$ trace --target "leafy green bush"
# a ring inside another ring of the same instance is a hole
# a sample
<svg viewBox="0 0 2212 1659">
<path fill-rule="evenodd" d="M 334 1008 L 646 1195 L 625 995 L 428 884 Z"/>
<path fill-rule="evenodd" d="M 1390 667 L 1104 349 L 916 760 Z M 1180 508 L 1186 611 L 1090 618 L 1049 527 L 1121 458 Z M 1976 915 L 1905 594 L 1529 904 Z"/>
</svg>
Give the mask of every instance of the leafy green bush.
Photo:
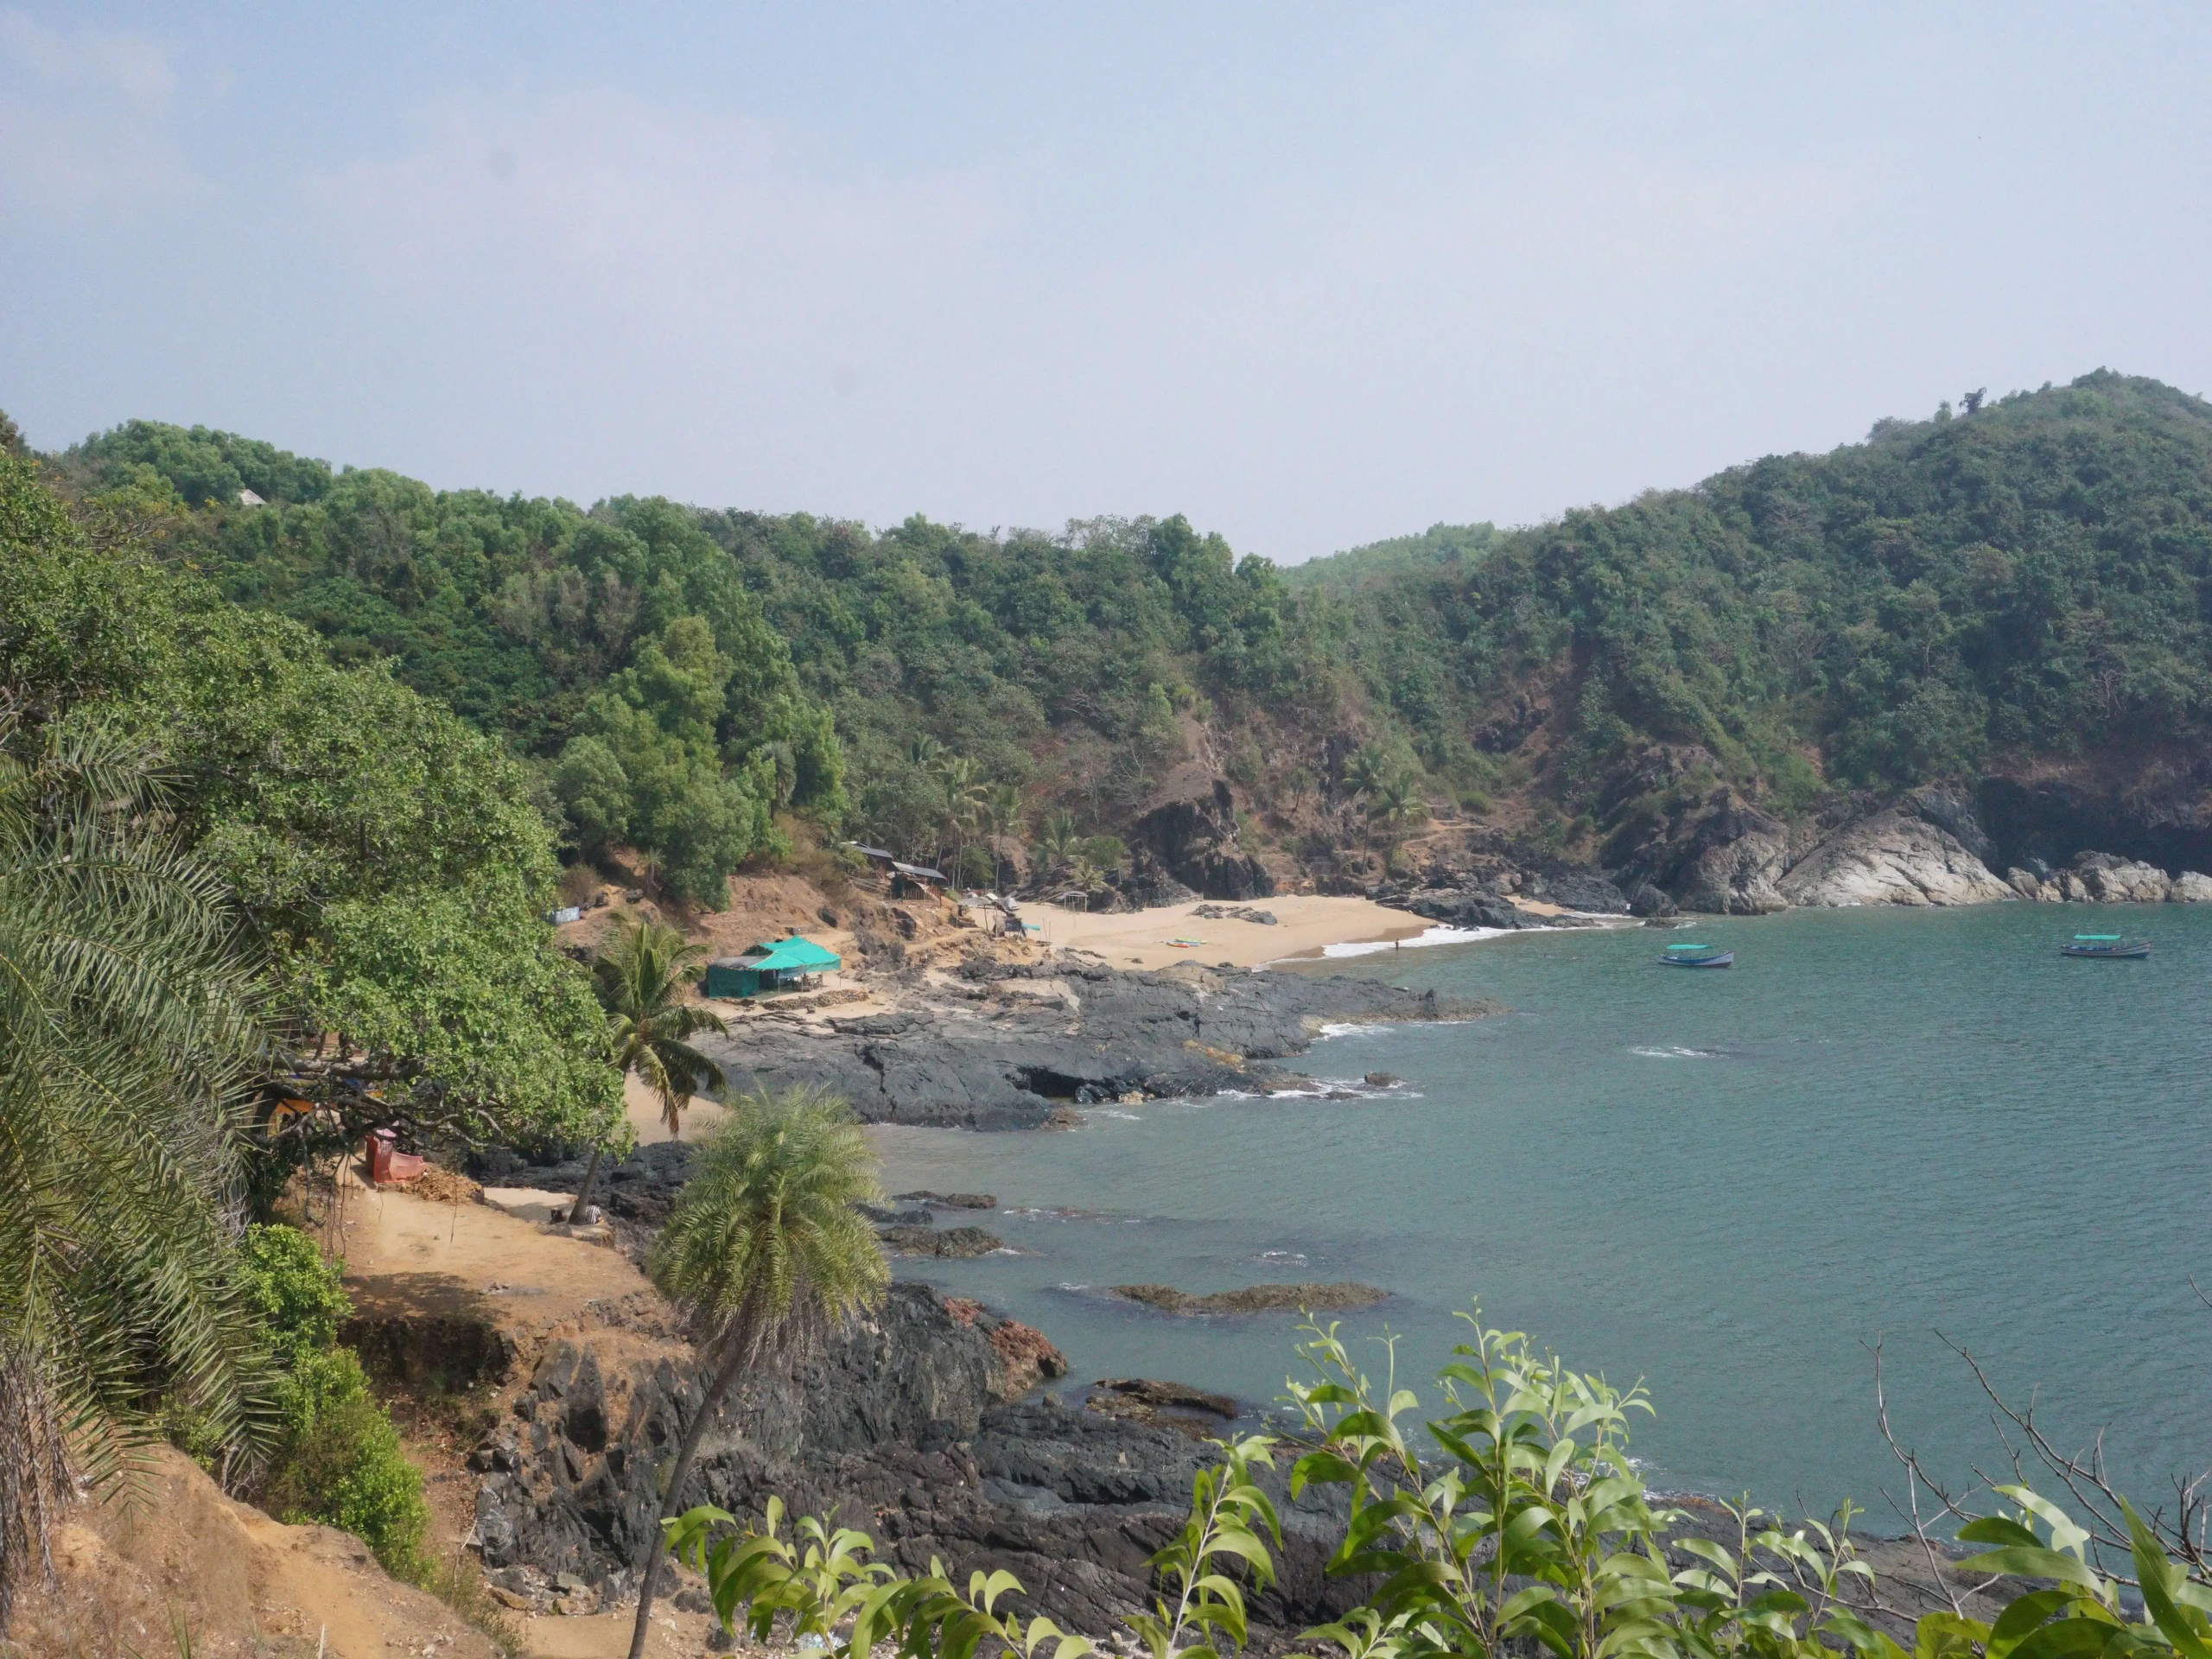
<svg viewBox="0 0 2212 1659">
<path fill-rule="evenodd" d="M 264 1507 L 287 1522 L 313 1522 L 336 1526 L 364 1540 L 394 1576 L 420 1580 L 427 1568 L 420 1549 L 429 1520 L 419 1471 L 405 1458 L 396 1428 L 372 1394 L 356 1356 L 334 1340 L 350 1306 L 336 1264 L 325 1262 L 313 1239 L 289 1226 L 250 1226 L 240 1249 L 250 1300 L 262 1323 L 267 1343 L 284 1367 L 276 1392 L 282 1421 L 279 1447 L 257 1492 Z"/>
<path fill-rule="evenodd" d="M 1948 1605 L 1910 1621 L 1888 1605 L 1847 1534 L 1848 1505 L 1834 1529 L 1810 1522 L 1787 1530 L 1755 1509 L 1733 1510 L 1737 1548 L 1673 1529 L 1684 1516 L 1651 1503 L 1626 1450 L 1630 1414 L 1651 1409 L 1638 1389 L 1624 1394 L 1471 1317 L 1473 1335 L 1440 1374 L 1444 1412 L 1408 1433 L 1418 1396 L 1361 1374 L 1332 1328 L 1306 1327 L 1316 1382 L 1291 1389 L 1303 1432 L 1287 1491 L 1343 1485 L 1351 1497 L 1342 1537 L 1326 1571 L 1374 1585 L 1363 1604 L 1297 1638 L 1359 1659 L 1547 1654 L 1573 1659 L 1906 1659 L 1904 1649 L 1877 1623 L 1914 1628 L 1914 1659 L 2206 1659 L 2212 1652 L 2212 1567 L 2188 1518 L 2162 1535 L 2082 1465 L 2051 1463 L 2092 1516 L 2086 1528 L 2022 1484 L 1991 1489 L 2009 1508 L 1963 1521 L 1958 1540 L 1993 1548 L 1944 1566 L 1936 1590 Z M 770 1500 L 763 1529 L 705 1505 L 668 1522 L 671 1551 L 707 1576 L 717 1616 L 766 1641 L 779 1623 L 844 1659 L 865 1659 L 872 1644 L 888 1642 L 906 1659 L 968 1659 L 986 1642 L 1072 1659 L 1097 1650 L 1090 1641 L 998 1609 L 1020 1586 L 1008 1573 L 972 1573 L 963 1595 L 938 1562 L 914 1579 L 874 1560 L 868 1535 L 808 1516 L 784 1538 L 780 1501 Z M 1198 1472 L 1186 1523 L 1151 1560 L 1160 1599 L 1128 1620 L 1150 1659 L 1209 1659 L 1247 1638 L 1247 1592 L 1272 1584 L 1282 1528 L 1257 1471 L 1274 1466 L 1274 1439 L 1259 1435 L 1218 1445 L 1221 1461 Z M 1993 1622 L 1970 1617 L 1950 1577 L 1986 1593 L 2024 1580 Z M 1942 1548 L 1920 1533 L 1932 1571 Z"/>
<path fill-rule="evenodd" d="M 417 1580 L 426 1570 L 421 1548 L 429 1520 L 419 1471 L 408 1460 L 389 1416 L 369 1392 L 359 1363 L 349 1350 L 340 1349 L 321 1358 L 332 1363 L 316 1368 L 312 1421 L 289 1444 L 263 1488 L 264 1505 L 288 1523 L 312 1522 L 332 1525 L 361 1538 L 393 1576 Z"/>
<path fill-rule="evenodd" d="M 262 1322 L 269 1344 L 289 1365 L 296 1365 L 303 1357 L 320 1353 L 335 1343 L 339 1325 L 351 1310 L 337 1263 L 325 1262 L 313 1238 L 289 1225 L 249 1225 L 239 1246 L 250 1301 Z"/>
</svg>

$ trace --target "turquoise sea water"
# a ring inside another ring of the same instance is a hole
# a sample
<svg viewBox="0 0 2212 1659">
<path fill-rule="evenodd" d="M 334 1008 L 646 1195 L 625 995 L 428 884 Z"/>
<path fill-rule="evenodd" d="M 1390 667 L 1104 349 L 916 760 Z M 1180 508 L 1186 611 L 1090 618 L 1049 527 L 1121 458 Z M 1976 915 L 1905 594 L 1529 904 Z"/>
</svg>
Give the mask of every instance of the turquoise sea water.
<svg viewBox="0 0 2212 1659">
<path fill-rule="evenodd" d="M 2126 1483 L 2157 1501 L 2169 1471 L 2212 1461 L 2212 1316 L 2190 1284 L 2212 1285 L 2212 908 L 2007 906 L 1950 912 L 1858 911 L 1701 922 L 1695 934 L 1645 930 L 1538 933 L 1329 964 L 1448 994 L 1496 996 L 1516 1012 L 1471 1024 L 1368 1031 L 1322 1042 L 1300 1065 L 1319 1078 L 1391 1071 L 1405 1086 L 1363 1100 L 1239 1098 L 1091 1109 L 1083 1131 L 1020 1136 L 878 1130 L 891 1189 L 987 1190 L 1001 1199 L 992 1228 L 1024 1253 L 907 1270 L 1039 1325 L 1070 1354 L 1073 1383 L 1116 1374 L 1168 1377 L 1268 1402 L 1294 1364 L 1294 1317 L 1181 1320 L 1103 1300 L 1089 1287 L 1159 1281 L 1200 1293 L 1270 1280 L 1361 1280 L 1391 1290 L 1390 1302 L 1342 1319 L 1348 1333 L 1400 1332 L 1400 1379 L 1425 1383 L 1454 1339 L 1452 1313 L 1478 1295 L 1489 1321 L 1532 1332 L 1577 1367 L 1649 1387 L 1659 1414 L 1635 1440 L 1654 1483 L 1823 1512 L 1850 1496 L 1878 1530 L 1898 1473 L 1875 1428 L 1871 1344 L 1883 1340 L 1893 1425 L 1942 1469 L 1996 1468 L 2000 1450 L 1973 1377 L 1936 1333 L 1967 1344 L 2008 1394 L 2039 1393 L 2052 1429 L 2075 1441 L 2108 1424 L 2107 1457 Z M 2069 962 L 2055 948 L 2075 931 L 2122 931 L 2155 942 L 2147 963 Z M 1652 961 L 1664 944 L 1695 937 L 1737 950 L 1729 972 L 1663 970 Z"/>
</svg>

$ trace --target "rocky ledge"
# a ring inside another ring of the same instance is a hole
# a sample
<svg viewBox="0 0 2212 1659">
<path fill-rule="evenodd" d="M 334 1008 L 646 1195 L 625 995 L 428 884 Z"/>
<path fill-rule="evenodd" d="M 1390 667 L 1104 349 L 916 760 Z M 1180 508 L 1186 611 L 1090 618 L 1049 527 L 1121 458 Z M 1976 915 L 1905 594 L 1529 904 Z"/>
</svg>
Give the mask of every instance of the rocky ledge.
<svg viewBox="0 0 2212 1659">
<path fill-rule="evenodd" d="M 1033 1331 L 919 1285 L 899 1284 L 873 1319 L 844 1332 L 795 1375 L 743 1382 L 711 1426 L 683 1498 L 755 1516 L 775 1494 L 796 1514 L 830 1514 L 871 1534 L 881 1558 L 918 1573 L 936 1555 L 965 1572 L 1007 1568 L 1064 1624 L 1102 1635 L 1147 1602 L 1149 1557 L 1182 1522 L 1195 1471 L 1210 1454 L 1174 1417 L 1211 1417 L 1217 1430 L 1236 1402 L 1166 1384 L 1101 1383 L 1096 1410 L 1052 1397 L 1022 1398 L 1035 1382 L 1065 1370 L 1055 1350 Z M 490 1580 L 517 1595 L 556 1584 L 575 1605 L 612 1604 L 635 1591 L 634 1568 L 653 1524 L 658 1472 L 704 1395 L 687 1357 L 613 1338 L 553 1343 L 470 1460 L 481 1474 L 474 1532 Z M 1255 1601 L 1255 1621 L 1281 1631 L 1333 1616 L 1351 1602 L 1351 1587 L 1322 1573 L 1343 1521 L 1325 1490 L 1290 1501 L 1280 1471 L 1269 1478 L 1287 1528 L 1279 1584 Z"/>
<path fill-rule="evenodd" d="M 946 1007 L 832 1021 L 827 1035 L 796 1028 L 750 1027 L 741 1038 L 701 1045 L 725 1069 L 731 1090 L 780 1089 L 803 1082 L 829 1088 L 849 1100 L 861 1120 L 993 1130 L 1043 1127 L 1057 1106 L 1283 1086 L 1296 1076 L 1268 1063 L 1304 1054 L 1325 1023 L 1413 1021 L 1476 1017 L 1499 1011 L 1494 1002 L 1440 999 L 1370 977 L 1216 970 L 1187 964 L 1158 973 L 1121 972 L 1076 962 L 1010 964 L 978 958 L 961 969 L 959 994 Z"/>
<path fill-rule="evenodd" d="M 1726 914 L 1758 914 L 1790 908 L 1889 905 L 1936 906 L 2001 902 L 2017 898 L 2087 902 L 2199 902 L 2212 898 L 2212 880 L 2063 840 L 2063 862 L 2035 849 L 2082 831 L 2094 818 L 2081 811 L 2039 810 L 2030 797 L 1999 780 L 1984 780 L 1977 798 L 1997 812 L 1998 835 L 1989 832 L 1976 799 L 1948 787 L 1928 786 L 1891 798 L 1860 792 L 1838 797 L 1811 819 L 1789 822 L 1726 785 L 1691 791 L 1685 780 L 1712 770 L 1712 757 L 1694 747 L 1651 751 L 1618 785 L 1634 798 L 1611 804 L 1618 823 L 1599 854 L 1634 914 L 1664 914 L 1675 910 Z M 2212 836 L 2181 834 L 2139 802 L 2133 830 L 2170 846 L 2202 851 Z M 1512 925 L 1503 915 L 1463 911 L 1481 925 Z M 2118 833 L 2129 828 L 2126 813 L 2093 820 Z"/>
</svg>

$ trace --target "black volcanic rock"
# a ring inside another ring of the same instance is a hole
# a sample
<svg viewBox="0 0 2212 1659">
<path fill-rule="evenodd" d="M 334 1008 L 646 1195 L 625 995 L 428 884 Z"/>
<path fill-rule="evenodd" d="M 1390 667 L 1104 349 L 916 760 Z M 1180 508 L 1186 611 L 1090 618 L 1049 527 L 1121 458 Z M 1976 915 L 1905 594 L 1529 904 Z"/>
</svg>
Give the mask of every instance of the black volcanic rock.
<svg viewBox="0 0 2212 1659">
<path fill-rule="evenodd" d="M 1181 1525 L 1196 1469 L 1216 1454 L 1171 1425 L 1154 1425 L 1071 1407 L 1052 1396 L 1001 1403 L 996 1387 L 1003 1363 L 982 1320 L 964 1325 L 927 1286 L 899 1284 L 872 1318 L 845 1331 L 798 1373 L 741 1382 L 707 1434 L 682 1499 L 758 1516 L 772 1494 L 794 1515 L 830 1514 L 871 1534 L 880 1558 L 919 1573 L 938 1555 L 961 1578 L 976 1569 L 1014 1571 L 1038 1606 L 1075 1630 L 1102 1635 L 1146 1601 L 1149 1556 Z M 491 1430 L 473 1465 L 487 1471 L 478 1491 L 475 1530 L 487 1568 L 575 1573 L 614 1599 L 631 1588 L 656 1516 L 658 1472 L 704 1396 L 699 1376 L 688 1366 L 637 1359 L 606 1382 L 588 1338 L 552 1344 L 513 1404 L 513 1420 Z M 1287 1463 L 1265 1478 L 1287 1528 L 1278 1586 L 1255 1599 L 1255 1621 L 1282 1632 L 1339 1612 L 1354 1602 L 1357 1587 L 1322 1573 L 1342 1526 L 1342 1499 L 1319 1487 L 1294 1503 L 1284 1487 Z M 580 1445 L 568 1431 L 587 1374 L 602 1402 L 623 1402 L 601 1447 Z"/>
</svg>

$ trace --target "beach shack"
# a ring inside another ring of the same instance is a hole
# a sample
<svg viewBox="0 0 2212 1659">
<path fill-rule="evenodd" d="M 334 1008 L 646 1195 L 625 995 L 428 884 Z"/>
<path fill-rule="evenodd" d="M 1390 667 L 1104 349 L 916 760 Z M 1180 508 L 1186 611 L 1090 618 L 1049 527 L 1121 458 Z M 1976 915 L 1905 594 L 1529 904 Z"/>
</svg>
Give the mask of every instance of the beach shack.
<svg viewBox="0 0 2212 1659">
<path fill-rule="evenodd" d="M 836 954 L 795 934 L 785 939 L 757 943 L 738 956 L 717 959 L 708 963 L 702 990 L 707 998 L 748 999 L 764 993 L 789 988 L 807 976 L 837 970 L 842 961 Z"/>
</svg>

